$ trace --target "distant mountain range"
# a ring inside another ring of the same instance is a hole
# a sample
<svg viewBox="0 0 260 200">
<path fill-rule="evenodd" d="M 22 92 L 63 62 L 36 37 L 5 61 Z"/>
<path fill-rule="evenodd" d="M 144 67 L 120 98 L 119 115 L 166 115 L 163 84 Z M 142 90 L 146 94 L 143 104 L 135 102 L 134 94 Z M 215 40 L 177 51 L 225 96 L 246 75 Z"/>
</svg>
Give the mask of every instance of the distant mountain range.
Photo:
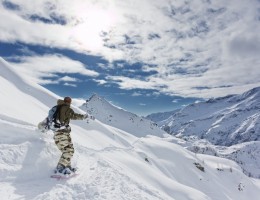
<svg viewBox="0 0 260 200">
<path fill-rule="evenodd" d="M 177 143 L 196 153 L 200 153 L 218 156 L 234 160 L 241 166 L 247 175 L 260 178 L 260 161 L 259 157 L 260 153 L 260 86 L 240 95 L 230 95 L 225 97 L 210 99 L 204 102 L 196 103 L 187 106 L 180 110 L 164 113 L 157 113 L 147 116 L 147 119 L 150 119 L 158 124 L 158 126 L 170 134 L 180 138 Z"/>
<path fill-rule="evenodd" d="M 163 113 L 153 114 L 147 117 L 155 122 L 168 133 L 182 138 L 189 137 L 196 137 L 199 139 L 205 139 L 216 145 L 229 146 L 243 142 L 256 141 L 260 141 L 260 87 L 251 90 L 240 95 L 232 95 L 220 98 L 211 99 L 205 102 L 195 103 L 183 108 L 183 109 L 177 111 L 173 111 L 170 117 L 167 112 L 162 119 Z"/>
</svg>

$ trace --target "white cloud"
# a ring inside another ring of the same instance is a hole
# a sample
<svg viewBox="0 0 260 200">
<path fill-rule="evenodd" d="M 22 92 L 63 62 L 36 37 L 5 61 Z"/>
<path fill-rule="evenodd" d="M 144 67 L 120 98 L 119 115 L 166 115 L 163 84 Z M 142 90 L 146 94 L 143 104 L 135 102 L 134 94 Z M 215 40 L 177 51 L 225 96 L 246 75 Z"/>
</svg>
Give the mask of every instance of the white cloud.
<svg viewBox="0 0 260 200">
<path fill-rule="evenodd" d="M 63 76 L 65 77 L 59 78 L 59 81 L 68 82 L 75 82 L 80 81 L 78 79 L 71 77 L 67 76 Z"/>
<path fill-rule="evenodd" d="M 155 82 L 143 80 L 140 80 L 127 77 L 119 76 L 108 76 L 107 79 L 119 85 L 120 88 L 123 89 L 129 90 L 134 89 L 158 89 L 156 88 L 160 85 Z"/>
<path fill-rule="evenodd" d="M 133 31 L 129 31 L 129 35 L 137 35 L 141 37 L 138 44 L 120 46 L 129 56 L 129 58 L 157 65 L 157 67 L 144 66 L 143 70 L 147 72 L 153 70 L 157 71 L 158 75 L 152 75 L 144 80 L 138 80 L 135 78 L 115 78 L 120 87 L 126 89 L 142 88 L 143 89 L 156 89 L 166 94 L 207 98 L 221 96 L 232 93 L 239 93 L 260 85 L 260 73 L 259 66 L 260 62 L 259 53 L 260 46 L 258 33 L 260 32 L 258 5 L 257 1 L 250 1 L 250 4 L 242 1 L 240 5 L 235 1 L 230 1 L 227 3 L 223 1 L 214 2 L 209 4 L 199 1 L 195 1 L 187 3 L 180 1 L 175 2 L 171 1 L 173 3 L 157 5 L 157 8 L 163 7 L 164 11 L 169 14 L 172 12 L 171 21 L 167 19 L 157 10 L 153 13 L 160 25 L 155 24 L 144 17 L 143 25 Z M 153 30 L 156 30 L 159 36 L 152 40 L 145 40 L 145 35 L 148 31 L 150 26 L 153 26 Z M 139 19 L 137 14 L 133 21 L 137 24 Z"/>
<path fill-rule="evenodd" d="M 179 99 L 175 99 L 171 102 L 176 103 L 177 103 L 181 100 Z"/>
<path fill-rule="evenodd" d="M 134 96 L 141 96 L 143 95 L 139 92 L 135 92 L 131 95 Z"/>
<path fill-rule="evenodd" d="M 235 92 L 241 92 L 260 85 L 260 72 L 259 67 L 260 63 L 259 12 L 259 1 L 255 0 L 245 1 L 229 0 L 208 1 L 200 0 L 189 1 L 173 0 L 144 0 L 140 1 L 134 0 L 89 1 L 79 0 L 72 1 L 66 0 L 57 0 L 53 2 L 45 0 L 30 1 L 11 0 L 21 8 L 19 10 L 9 10 L 0 5 L 0 41 L 13 42 L 19 41 L 31 44 L 70 49 L 83 53 L 102 56 L 109 61 L 120 60 L 125 60 L 131 63 L 139 62 L 146 63 L 143 67 L 143 72 L 157 71 L 157 75 L 151 75 L 141 79 L 127 77 L 110 75 L 107 81 L 115 82 L 123 89 L 154 89 L 166 94 L 197 97 L 212 97 L 221 96 Z M 84 70 L 84 66 L 80 63 L 55 56 L 47 60 L 45 55 L 42 60 L 35 56 L 31 59 L 26 58 L 24 63 L 16 64 L 29 75 L 33 75 L 38 82 L 47 83 L 52 80 L 42 80 L 41 77 L 53 77 L 57 71 L 52 68 L 51 72 L 44 70 L 42 61 L 50 60 L 71 62 L 76 66 L 72 73 L 82 73 L 86 75 L 95 76 L 96 72 Z M 47 24 L 40 21 L 34 21 L 29 18 L 33 15 L 48 19 L 51 23 Z M 30 72 L 25 69 L 33 69 L 35 63 L 40 63 L 40 70 L 35 69 L 35 73 Z M 62 25 L 56 23 L 59 18 L 67 22 Z M 120 71 L 124 67 L 119 63 L 117 67 Z M 111 64 L 108 65 L 101 68 L 112 68 Z M 73 69 L 65 64 L 66 70 Z M 101 85 L 105 81 L 98 81 Z M 47 62 L 48 67 L 52 64 Z"/>
<path fill-rule="evenodd" d="M 78 61 L 69 59 L 69 58 L 59 55 L 45 55 L 43 56 L 20 57 L 20 63 L 12 63 L 13 67 L 14 65 L 18 71 L 22 72 L 21 74 L 26 76 L 27 79 L 41 84 L 58 83 L 61 81 L 77 81 L 76 79 L 66 76 L 60 79 L 53 80 L 54 77 L 57 77 L 56 73 L 67 74 L 81 74 L 87 76 L 94 76 L 92 77 L 98 76 L 98 73 L 94 71 L 86 69 L 86 66 L 82 63 Z"/>
<path fill-rule="evenodd" d="M 99 79 L 101 80 L 97 79 L 92 80 L 96 82 L 100 85 L 103 85 L 107 83 L 107 82 L 108 81 L 104 80 Z"/>
<path fill-rule="evenodd" d="M 2 31 L 0 33 L 0 41 L 9 42 L 13 43 L 17 41 L 27 43 L 60 48 L 68 48 L 80 52 L 96 55 L 103 55 L 109 60 L 115 59 L 115 58 L 120 56 L 120 52 L 115 49 L 109 49 L 103 46 L 103 39 L 100 34 L 104 31 L 108 31 L 108 24 L 103 22 L 114 15 L 112 8 L 102 8 L 102 4 L 94 4 L 90 2 L 79 0 L 77 2 L 67 1 L 64 4 L 64 1 L 58 0 L 52 3 L 46 0 L 33 1 L 35 2 L 25 1 L 11 1 L 18 5 L 20 9 L 13 11 L 5 9 L 0 3 L 0 27 Z M 53 20 L 53 16 L 57 16 L 58 19 L 63 17 L 67 23 L 64 25 L 58 24 Z M 45 23 L 39 20 L 31 20 L 31 16 L 37 16 L 46 20 L 49 20 L 53 23 Z M 103 27 L 99 25 L 103 23 Z"/>
<path fill-rule="evenodd" d="M 155 91 L 150 95 L 151 94 L 147 94 L 147 96 L 151 95 L 150 96 L 152 95 L 156 97 L 160 96 L 162 94 L 159 92 Z"/>
<path fill-rule="evenodd" d="M 64 83 L 65 86 L 76 87 L 78 86 L 75 84 L 68 83 Z"/>
</svg>

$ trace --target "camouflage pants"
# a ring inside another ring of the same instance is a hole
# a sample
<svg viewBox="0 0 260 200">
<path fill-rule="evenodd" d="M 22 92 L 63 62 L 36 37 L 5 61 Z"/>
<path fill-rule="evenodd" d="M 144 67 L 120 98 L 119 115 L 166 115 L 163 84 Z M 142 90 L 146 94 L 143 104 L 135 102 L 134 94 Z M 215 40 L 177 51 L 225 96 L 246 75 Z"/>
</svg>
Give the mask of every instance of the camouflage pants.
<svg viewBox="0 0 260 200">
<path fill-rule="evenodd" d="M 74 149 L 72 141 L 70 135 L 69 131 L 64 130 L 60 130 L 56 132 L 55 133 L 54 137 L 55 143 L 60 151 L 62 152 L 62 154 L 58 163 L 64 165 L 65 167 L 70 166 L 71 166 L 71 160 L 73 156 L 74 152 Z"/>
</svg>

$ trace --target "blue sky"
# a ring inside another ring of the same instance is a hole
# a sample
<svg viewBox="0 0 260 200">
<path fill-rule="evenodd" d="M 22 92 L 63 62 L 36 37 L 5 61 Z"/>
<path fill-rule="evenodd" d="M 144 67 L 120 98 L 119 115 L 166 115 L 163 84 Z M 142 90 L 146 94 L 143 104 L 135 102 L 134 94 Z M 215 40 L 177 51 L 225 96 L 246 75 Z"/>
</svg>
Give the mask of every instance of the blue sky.
<svg viewBox="0 0 260 200">
<path fill-rule="evenodd" d="M 23 76 L 32 81 L 40 84 L 61 96 L 69 95 L 75 98 L 88 98 L 91 94 L 96 93 L 120 107 L 140 115 L 144 115 L 154 112 L 170 111 L 196 101 L 231 94 L 240 93 L 260 85 L 260 35 L 260 2 L 256 0 L 243 1 L 231 0 L 227 2 L 223 0 L 197 0 L 191 1 L 169 0 L 140 1 L 134 0 L 113 0 L 109 1 L 101 0 L 86 1 L 82 0 L 58 0 L 54 2 L 43 0 L 36 1 L 2 0 L 0 7 L 0 55 L 8 62 Z"/>
</svg>

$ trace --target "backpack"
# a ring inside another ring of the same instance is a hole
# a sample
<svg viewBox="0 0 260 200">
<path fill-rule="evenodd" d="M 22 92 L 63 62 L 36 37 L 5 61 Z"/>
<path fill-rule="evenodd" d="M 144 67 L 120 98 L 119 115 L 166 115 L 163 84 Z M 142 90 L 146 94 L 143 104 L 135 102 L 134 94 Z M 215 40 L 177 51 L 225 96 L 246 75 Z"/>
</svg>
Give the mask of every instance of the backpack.
<svg viewBox="0 0 260 200">
<path fill-rule="evenodd" d="M 60 110 L 62 106 L 63 105 L 57 105 L 55 106 L 54 106 L 49 110 L 48 115 L 44 120 L 38 123 L 38 129 L 43 133 L 47 132 L 49 130 L 53 130 L 61 127 L 61 125 L 58 121 Z"/>
<path fill-rule="evenodd" d="M 59 128 L 61 126 L 59 122 L 58 123 L 58 118 L 60 110 L 62 106 L 63 105 L 56 105 L 54 106 L 49 110 L 47 120 L 47 125 L 49 130 L 52 124 L 53 123 L 54 123 L 54 127 L 57 128 Z"/>
</svg>

